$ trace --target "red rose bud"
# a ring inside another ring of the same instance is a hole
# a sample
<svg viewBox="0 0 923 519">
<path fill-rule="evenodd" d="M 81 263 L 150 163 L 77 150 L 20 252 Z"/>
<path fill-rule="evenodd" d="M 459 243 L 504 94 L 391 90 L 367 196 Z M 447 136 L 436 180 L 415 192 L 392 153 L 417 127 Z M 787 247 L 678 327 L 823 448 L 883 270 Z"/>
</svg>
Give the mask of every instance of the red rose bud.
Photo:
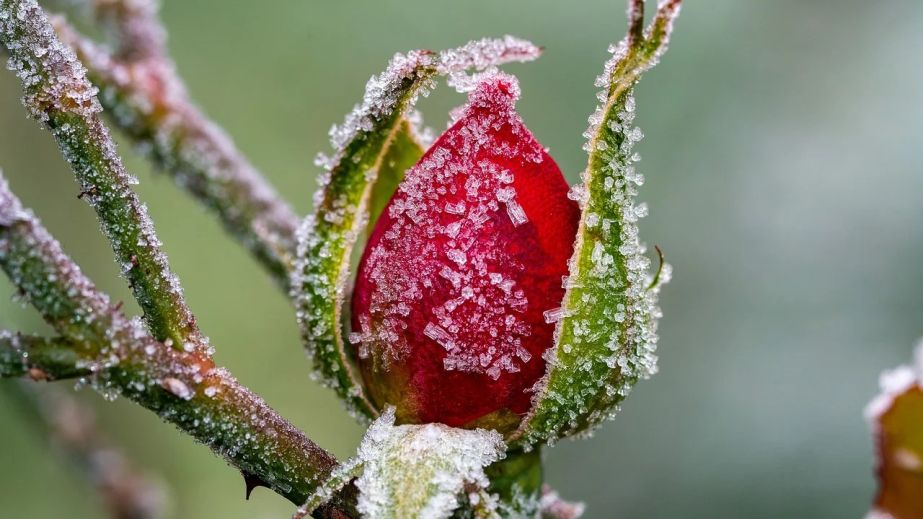
<svg viewBox="0 0 923 519">
<path fill-rule="evenodd" d="M 479 80 L 462 115 L 408 172 L 374 228 L 362 257 L 352 300 L 352 330 L 350 337 L 370 396 L 377 406 L 396 405 L 398 420 L 405 423 L 441 422 L 451 426 L 488 427 L 506 431 L 516 427 L 531 405 L 530 389 L 546 371 L 543 353 L 553 345 L 554 324 L 545 323 L 544 312 L 560 306 L 563 297 L 562 276 L 566 275 L 579 220 L 579 206 L 567 197 L 568 185 L 556 164 L 523 123 L 513 107 L 520 91 L 515 77 L 500 73 L 488 73 Z"/>
</svg>

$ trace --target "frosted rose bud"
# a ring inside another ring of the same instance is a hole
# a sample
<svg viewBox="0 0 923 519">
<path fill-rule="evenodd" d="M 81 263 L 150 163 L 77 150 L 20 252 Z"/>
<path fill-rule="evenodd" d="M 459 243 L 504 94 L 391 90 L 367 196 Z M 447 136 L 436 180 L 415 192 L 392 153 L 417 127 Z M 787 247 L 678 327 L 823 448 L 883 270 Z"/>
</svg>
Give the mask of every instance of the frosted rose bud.
<svg viewBox="0 0 923 519">
<path fill-rule="evenodd" d="M 556 164 L 523 123 L 513 107 L 519 93 L 516 79 L 506 74 L 490 73 L 480 79 L 460 117 L 434 144 L 408 173 L 376 224 L 362 257 L 352 300 L 352 342 L 369 396 L 380 410 L 388 403 L 396 406 L 399 423 L 441 422 L 451 426 L 488 427 L 503 431 L 514 430 L 531 406 L 531 389 L 546 371 L 543 353 L 553 345 L 554 324 L 546 322 L 545 313 L 560 306 L 563 296 L 562 277 L 566 275 L 580 216 L 578 205 L 567 197 L 568 185 Z"/>
</svg>

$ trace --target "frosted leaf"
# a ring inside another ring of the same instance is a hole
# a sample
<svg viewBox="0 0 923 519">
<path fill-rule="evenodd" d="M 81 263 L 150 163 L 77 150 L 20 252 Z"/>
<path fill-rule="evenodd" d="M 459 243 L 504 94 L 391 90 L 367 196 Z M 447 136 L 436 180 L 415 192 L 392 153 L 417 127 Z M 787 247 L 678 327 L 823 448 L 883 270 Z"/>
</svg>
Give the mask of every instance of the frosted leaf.
<svg viewBox="0 0 923 519">
<path fill-rule="evenodd" d="M 914 350 L 914 362 L 889 370 L 882 372 L 879 378 L 880 393 L 865 406 L 864 415 L 870 426 L 875 427 L 882 414 L 890 408 L 893 402 L 894 398 L 904 393 L 915 385 L 923 386 L 923 338 L 917 344 Z"/>
<path fill-rule="evenodd" d="M 402 519 L 406 518 L 437 519 L 448 518 L 460 505 L 459 495 L 471 488 L 486 489 L 489 484 L 484 468 L 504 457 L 505 448 L 501 436 L 493 431 L 456 429 L 440 424 L 410 425 L 394 426 L 395 416 L 393 408 L 389 408 L 369 428 L 359 448 L 358 457 L 365 468 L 355 483 L 360 492 L 357 507 L 362 516 L 379 519 Z"/>
<path fill-rule="evenodd" d="M 916 345 L 914 362 L 882 373 L 880 380 L 881 393 L 868 404 L 865 410 L 865 416 L 872 428 L 877 455 L 876 471 L 879 482 L 878 490 L 873 509 L 867 517 L 918 517 L 923 511 L 923 502 L 918 498 L 923 492 L 923 339 Z"/>
</svg>

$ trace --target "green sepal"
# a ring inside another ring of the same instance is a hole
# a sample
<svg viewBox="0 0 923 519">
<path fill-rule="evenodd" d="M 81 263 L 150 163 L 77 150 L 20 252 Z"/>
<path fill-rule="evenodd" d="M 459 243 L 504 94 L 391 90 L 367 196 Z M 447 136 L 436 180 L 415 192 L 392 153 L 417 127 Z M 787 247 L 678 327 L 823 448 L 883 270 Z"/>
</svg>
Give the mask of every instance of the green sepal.
<svg viewBox="0 0 923 519">
<path fill-rule="evenodd" d="M 581 203 L 582 214 L 561 310 L 545 313 L 558 319 L 555 345 L 546 357 L 548 364 L 546 375 L 536 384 L 532 410 L 510 440 L 512 446 L 523 448 L 588 431 L 613 414 L 636 382 L 656 372 L 656 326 L 660 311 L 656 303 L 660 285 L 669 278 L 669 266 L 651 277 L 644 246 L 638 239 L 637 220 L 646 213 L 646 206 L 635 204 L 634 198 L 642 181 L 633 164 L 638 160 L 631 147 L 641 138 L 640 130 L 631 126 L 635 111 L 632 89 L 642 73 L 652 67 L 665 50 L 673 21 L 678 13 L 680 1 L 662 2 L 651 26 L 643 31 L 643 2 L 631 2 L 629 35 L 614 51 L 596 85 L 604 88 L 599 97 L 604 102 L 590 118 L 590 127 L 586 134 L 589 158 L 582 185 L 575 186 L 571 195 Z"/>
</svg>

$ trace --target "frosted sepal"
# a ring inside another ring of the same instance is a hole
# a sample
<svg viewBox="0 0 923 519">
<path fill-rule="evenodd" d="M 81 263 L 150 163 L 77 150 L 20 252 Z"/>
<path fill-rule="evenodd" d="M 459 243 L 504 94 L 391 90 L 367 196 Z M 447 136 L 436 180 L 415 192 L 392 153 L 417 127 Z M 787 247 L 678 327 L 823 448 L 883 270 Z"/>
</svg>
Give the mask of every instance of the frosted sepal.
<svg viewBox="0 0 923 519">
<path fill-rule="evenodd" d="M 545 316 L 557 322 L 554 348 L 547 353 L 548 370 L 535 386 L 532 410 L 512 439 L 514 444 L 526 448 L 590 430 L 612 415 L 637 381 L 656 373 L 657 320 L 660 316 L 657 300 L 660 286 L 670 279 L 670 267 L 666 265 L 655 275 L 651 274 L 645 246 L 639 239 L 637 223 L 647 212 L 647 205 L 634 201 L 643 179 L 635 168 L 640 157 L 632 151 L 634 144 L 644 136 L 633 124 L 635 105 L 631 90 L 642 73 L 653 66 L 665 50 L 672 26 L 681 2 L 674 0 L 661 3 L 651 25 L 643 31 L 643 2 L 631 2 L 629 33 L 625 40 L 610 49 L 613 54 L 597 82 L 601 104 L 589 119 L 586 149 L 590 158 L 581 183 L 572 189 L 571 197 L 581 203 L 582 213 L 568 278 L 564 282 L 566 292 L 562 306 Z"/>
<path fill-rule="evenodd" d="M 923 453 L 923 340 L 916 347 L 916 358 L 915 363 L 884 372 L 880 378 L 881 393 L 867 405 L 865 415 L 873 430 L 877 452 L 877 471 L 879 486 L 873 510 L 866 517 L 923 517 Z"/>
<path fill-rule="evenodd" d="M 448 518 L 462 503 L 461 496 L 466 493 L 482 496 L 489 484 L 484 468 L 504 457 L 504 446 L 501 435 L 493 431 L 456 429 L 440 424 L 410 425 L 394 426 L 395 416 L 393 408 L 389 408 L 369 428 L 360 446 L 358 456 L 365 468 L 355 483 L 360 492 L 357 507 L 362 516 L 383 519 L 415 518 L 434 519 Z"/>
</svg>

